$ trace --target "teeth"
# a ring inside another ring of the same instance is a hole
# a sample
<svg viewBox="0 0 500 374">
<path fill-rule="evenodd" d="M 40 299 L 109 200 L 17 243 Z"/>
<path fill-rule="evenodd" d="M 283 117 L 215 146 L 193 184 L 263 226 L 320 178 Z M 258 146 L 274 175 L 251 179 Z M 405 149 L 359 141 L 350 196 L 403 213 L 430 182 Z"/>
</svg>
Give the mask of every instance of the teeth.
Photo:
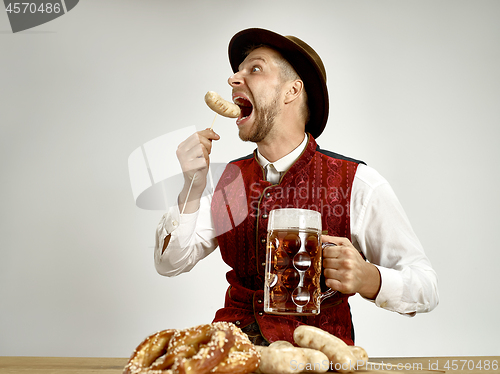
<svg viewBox="0 0 500 374">
<path fill-rule="evenodd" d="M 253 111 L 253 106 L 251 102 L 251 101 L 244 97 L 238 96 L 233 97 L 233 102 L 240 107 L 241 111 L 240 118 L 238 118 L 237 122 L 238 124 L 242 121 L 251 116 L 251 115 Z"/>
</svg>

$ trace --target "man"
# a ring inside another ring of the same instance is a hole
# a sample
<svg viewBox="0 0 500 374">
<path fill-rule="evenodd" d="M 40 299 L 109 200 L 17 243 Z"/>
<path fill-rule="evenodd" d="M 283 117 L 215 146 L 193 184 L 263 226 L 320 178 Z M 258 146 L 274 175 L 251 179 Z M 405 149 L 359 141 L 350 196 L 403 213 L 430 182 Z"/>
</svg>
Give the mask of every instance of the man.
<svg viewBox="0 0 500 374">
<path fill-rule="evenodd" d="M 220 139 L 216 133 L 208 129 L 194 134 L 179 146 L 177 154 L 184 173 L 185 185 L 179 196 L 179 205 L 165 214 L 158 227 L 155 254 L 156 268 L 160 274 L 171 276 L 187 271 L 218 246 L 224 260 L 232 269 L 227 275 L 230 286 L 226 294 L 225 306 L 216 313 L 215 321 L 226 320 L 239 325 L 257 345 L 279 340 L 292 341 L 293 330 L 300 324 L 315 325 L 341 338 L 349 344 L 354 344 L 354 332 L 347 298 L 356 293 L 383 308 L 408 315 L 432 310 L 438 303 L 437 278 L 395 195 L 386 180 L 364 163 L 321 149 L 315 140 L 326 126 L 329 105 L 325 69 L 320 58 L 310 46 L 295 37 L 286 37 L 263 29 L 247 29 L 235 35 L 229 44 L 229 57 L 234 73 L 228 80 L 233 92 L 233 100 L 243 109 L 237 121 L 240 139 L 258 144 L 255 153 L 229 163 L 219 181 L 213 197 L 202 198 L 205 187 L 212 141 Z M 307 207 L 316 206 L 322 214 L 323 242 L 335 243 L 323 251 L 323 273 L 326 286 L 338 291 L 335 296 L 323 302 L 320 315 L 304 317 L 271 315 L 263 312 L 263 297 L 267 218 L 271 210 L 280 207 Z M 297 193 L 300 188 L 308 193 Z"/>
</svg>

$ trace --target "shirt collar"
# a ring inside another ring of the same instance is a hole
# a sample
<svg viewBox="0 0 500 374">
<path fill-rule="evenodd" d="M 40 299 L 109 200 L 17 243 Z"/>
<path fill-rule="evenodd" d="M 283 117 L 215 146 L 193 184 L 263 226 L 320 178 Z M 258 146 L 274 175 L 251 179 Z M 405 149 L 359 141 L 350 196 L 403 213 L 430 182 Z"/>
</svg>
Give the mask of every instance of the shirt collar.
<svg viewBox="0 0 500 374">
<path fill-rule="evenodd" d="M 283 173 L 291 167 L 300 156 L 306 147 L 308 143 L 308 137 L 305 133 L 304 138 L 301 144 L 288 154 L 276 161 L 272 163 L 274 167 L 279 173 Z M 270 162 L 265 157 L 261 155 L 257 148 L 257 159 L 261 166 L 265 169 Z"/>
</svg>

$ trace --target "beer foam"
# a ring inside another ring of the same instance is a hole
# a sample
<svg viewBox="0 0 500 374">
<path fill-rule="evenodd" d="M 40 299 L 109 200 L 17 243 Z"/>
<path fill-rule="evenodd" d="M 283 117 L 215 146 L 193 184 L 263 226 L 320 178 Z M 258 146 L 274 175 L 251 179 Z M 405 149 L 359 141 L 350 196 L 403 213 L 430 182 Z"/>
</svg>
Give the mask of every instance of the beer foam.
<svg viewBox="0 0 500 374">
<path fill-rule="evenodd" d="M 287 229 L 312 230 L 317 231 L 321 231 L 322 227 L 321 218 L 321 214 L 316 211 L 306 209 L 290 208 L 274 209 L 270 212 L 268 224 L 268 230 Z"/>
</svg>

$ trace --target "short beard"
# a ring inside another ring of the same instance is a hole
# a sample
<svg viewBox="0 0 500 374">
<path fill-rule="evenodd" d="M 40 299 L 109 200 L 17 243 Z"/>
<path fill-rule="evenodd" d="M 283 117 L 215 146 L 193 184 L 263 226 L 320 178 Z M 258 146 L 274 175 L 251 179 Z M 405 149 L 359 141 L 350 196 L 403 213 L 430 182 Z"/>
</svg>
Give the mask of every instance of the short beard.
<svg viewBox="0 0 500 374">
<path fill-rule="evenodd" d="M 275 97 L 269 105 L 259 108 L 257 115 L 255 119 L 254 128 L 253 132 L 249 133 L 247 136 L 243 136 L 240 131 L 239 135 L 241 140 L 251 142 L 258 143 L 264 140 L 271 131 L 274 125 L 277 116 L 279 112 L 278 105 L 278 91 Z"/>
</svg>

